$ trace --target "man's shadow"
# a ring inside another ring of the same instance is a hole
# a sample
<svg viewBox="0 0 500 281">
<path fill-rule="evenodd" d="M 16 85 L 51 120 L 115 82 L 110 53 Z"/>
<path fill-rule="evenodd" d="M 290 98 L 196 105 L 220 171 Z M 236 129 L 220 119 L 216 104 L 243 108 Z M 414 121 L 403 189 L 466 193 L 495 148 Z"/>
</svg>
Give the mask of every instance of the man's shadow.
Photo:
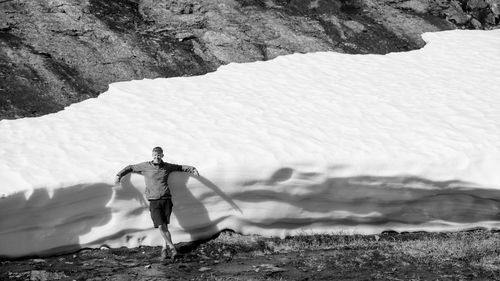
<svg viewBox="0 0 500 281">
<path fill-rule="evenodd" d="M 169 184 L 173 199 L 173 214 L 177 219 L 179 226 L 191 236 L 192 242 L 178 243 L 176 246 L 181 253 L 186 253 L 192 251 L 198 246 L 218 235 L 219 231 L 217 224 L 222 221 L 227 217 L 223 217 L 212 220 L 209 215 L 208 209 L 201 201 L 207 197 L 215 195 L 220 197 L 230 205 L 232 209 L 242 213 L 242 211 L 229 196 L 222 191 L 219 187 L 203 176 L 195 176 L 185 173 L 174 172 L 170 175 Z M 198 197 L 195 196 L 187 185 L 189 179 L 196 180 L 209 190 Z"/>
<path fill-rule="evenodd" d="M 129 211 L 126 215 L 133 216 L 137 216 L 146 214 L 149 210 L 149 202 L 145 198 L 144 194 L 144 190 L 138 189 L 131 181 L 131 173 L 122 178 L 120 182 L 121 188 L 115 190 L 115 200 L 132 200 L 137 201 L 136 207 Z"/>
<path fill-rule="evenodd" d="M 141 206 L 148 206 L 148 203 L 144 196 L 144 192 L 140 190 L 133 185 L 131 181 L 131 174 L 128 174 L 123 177 L 122 178 L 120 182 L 121 188 L 117 190 L 116 191 L 115 199 L 120 200 L 134 200 L 138 202 Z"/>
</svg>

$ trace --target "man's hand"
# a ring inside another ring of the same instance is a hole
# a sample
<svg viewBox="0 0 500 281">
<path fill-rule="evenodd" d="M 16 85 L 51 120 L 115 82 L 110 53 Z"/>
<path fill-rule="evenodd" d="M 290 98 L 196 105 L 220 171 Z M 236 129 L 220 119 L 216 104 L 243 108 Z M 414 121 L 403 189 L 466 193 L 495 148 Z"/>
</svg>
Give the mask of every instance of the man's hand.
<svg viewBox="0 0 500 281">
<path fill-rule="evenodd" d="M 182 169 L 186 172 L 190 173 L 194 175 L 199 176 L 199 173 L 195 167 L 189 166 L 184 166 L 184 169 Z"/>
<path fill-rule="evenodd" d="M 114 184 L 115 183 L 116 184 L 120 184 L 120 182 L 121 178 L 117 175 L 115 178 Z"/>
<path fill-rule="evenodd" d="M 191 173 L 196 176 L 199 176 L 199 174 L 198 170 L 194 167 L 192 167 L 192 169 Z"/>
</svg>

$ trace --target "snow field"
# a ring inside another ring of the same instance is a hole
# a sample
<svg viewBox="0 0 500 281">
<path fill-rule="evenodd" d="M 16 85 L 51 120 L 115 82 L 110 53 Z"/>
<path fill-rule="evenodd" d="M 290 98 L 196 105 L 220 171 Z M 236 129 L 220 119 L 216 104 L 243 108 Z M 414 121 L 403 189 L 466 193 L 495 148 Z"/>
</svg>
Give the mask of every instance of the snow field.
<svg viewBox="0 0 500 281">
<path fill-rule="evenodd" d="M 149 160 L 152 146 L 163 146 L 168 162 L 197 166 L 200 178 L 178 173 L 170 178 L 175 207 L 171 225 L 174 242 L 197 239 L 227 228 L 244 233 L 281 236 L 305 232 L 341 232 L 375 233 L 385 230 L 458 230 L 478 226 L 497 228 L 500 190 L 500 63 L 500 30 L 487 31 L 452 31 L 423 34 L 427 44 L 422 50 L 384 55 L 350 55 L 334 53 L 298 54 L 280 57 L 271 61 L 228 65 L 204 76 L 134 81 L 111 84 L 109 90 L 98 97 L 72 105 L 60 112 L 36 118 L 0 120 L 0 255 L 17 256 L 58 253 L 82 247 L 161 245 L 161 236 L 151 225 L 142 176 L 126 177 L 119 187 L 112 183 L 115 174 L 126 165 Z"/>
</svg>

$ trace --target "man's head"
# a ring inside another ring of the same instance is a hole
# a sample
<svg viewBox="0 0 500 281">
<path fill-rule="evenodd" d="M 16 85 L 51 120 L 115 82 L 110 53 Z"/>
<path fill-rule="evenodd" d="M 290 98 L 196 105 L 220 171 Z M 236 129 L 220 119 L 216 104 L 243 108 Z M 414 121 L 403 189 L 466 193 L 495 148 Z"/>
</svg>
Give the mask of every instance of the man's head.
<svg viewBox="0 0 500 281">
<path fill-rule="evenodd" d="M 162 159 L 164 155 L 163 153 L 163 149 L 160 147 L 154 147 L 152 151 L 153 163 L 157 164 L 162 162 Z"/>
</svg>

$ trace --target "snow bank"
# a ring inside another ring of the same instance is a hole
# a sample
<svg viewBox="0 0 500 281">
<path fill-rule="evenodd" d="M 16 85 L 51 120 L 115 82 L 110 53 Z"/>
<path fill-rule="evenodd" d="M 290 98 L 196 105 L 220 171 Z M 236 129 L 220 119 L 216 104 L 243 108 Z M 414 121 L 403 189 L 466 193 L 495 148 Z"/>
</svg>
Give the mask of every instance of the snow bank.
<svg viewBox="0 0 500 281">
<path fill-rule="evenodd" d="M 160 245 L 161 238 L 150 222 L 142 176 L 125 177 L 120 187 L 112 184 L 114 176 L 125 165 L 149 160 L 152 147 L 159 145 L 166 150 L 166 161 L 196 166 L 201 174 L 199 178 L 176 172 L 171 179 L 175 208 L 171 226 L 174 242 L 197 239 L 227 228 L 244 233 L 280 236 L 314 232 L 375 233 L 384 230 L 457 230 L 477 226 L 499 228 L 500 187 L 500 64 L 500 30 L 490 31 L 453 31 L 423 34 L 427 44 L 422 50 L 384 55 L 350 55 L 334 53 L 295 54 L 264 62 L 228 65 L 204 76 L 122 82 L 110 85 L 109 90 L 98 97 L 71 106 L 60 112 L 36 118 L 0 121 L 0 255 L 12 257 L 58 253 L 82 247 Z"/>
</svg>

